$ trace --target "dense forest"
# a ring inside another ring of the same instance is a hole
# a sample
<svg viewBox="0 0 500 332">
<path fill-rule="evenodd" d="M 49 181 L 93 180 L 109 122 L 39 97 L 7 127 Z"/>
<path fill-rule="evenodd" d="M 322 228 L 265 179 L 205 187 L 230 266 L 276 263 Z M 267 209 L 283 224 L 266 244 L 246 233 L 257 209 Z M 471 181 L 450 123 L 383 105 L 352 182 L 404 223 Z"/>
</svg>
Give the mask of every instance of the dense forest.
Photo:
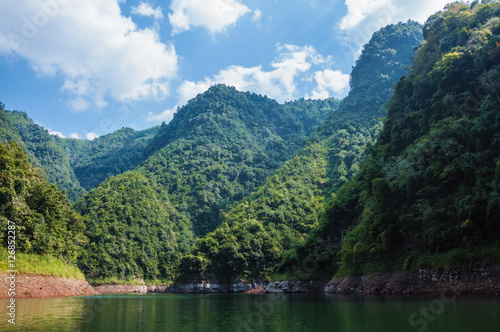
<svg viewBox="0 0 500 332">
<path fill-rule="evenodd" d="M 30 119 L 26 113 L 17 111 L 6 111 L 0 104 L 0 112 L 2 119 L 0 133 L 0 142 L 5 144 L 10 141 L 14 141 L 22 147 L 24 151 L 29 157 L 31 163 L 42 168 L 46 174 L 48 182 L 57 184 L 58 189 L 65 190 L 68 198 L 72 201 L 77 200 L 85 191 L 80 185 L 68 161 L 60 147 L 57 144 L 55 136 L 49 134 L 47 130 L 35 123 Z"/>
<path fill-rule="evenodd" d="M 81 248 L 87 241 L 83 233 L 85 226 L 80 215 L 74 211 L 64 192 L 57 190 L 56 186 L 47 182 L 43 171 L 31 165 L 28 157 L 17 143 L 12 141 L 5 145 L 0 142 L 0 227 L 6 230 L 9 221 L 14 223 L 16 227 L 15 245 L 17 252 L 42 255 L 50 255 L 75 264 Z M 0 232 L 0 239 L 3 248 L 7 248 L 7 232 Z"/>
<path fill-rule="evenodd" d="M 395 93 L 388 105 L 388 115 L 382 132 L 354 180 L 342 187 L 329 205 L 319 228 L 314 231 L 309 241 L 298 249 L 296 263 L 305 260 L 314 261 L 317 270 L 325 269 L 331 274 L 347 275 L 367 273 L 379 270 L 407 270 L 423 266 L 448 267 L 452 265 L 498 262 L 500 252 L 498 242 L 500 228 L 499 171 L 499 111 L 500 101 L 498 92 L 500 53 L 500 3 L 480 5 L 476 2 L 473 6 L 462 3 L 454 3 L 429 18 L 423 29 L 425 41 L 419 48 L 412 67 L 408 74 L 398 82 Z M 316 249 L 323 243 L 329 243 L 328 248 Z"/>
<path fill-rule="evenodd" d="M 136 131 L 130 128 L 123 128 L 113 133 L 90 140 L 73 139 L 55 137 L 56 143 L 63 151 L 81 186 L 88 191 L 96 187 L 108 178 L 136 168 L 143 160 L 143 153 L 145 148 L 157 133 L 160 127 L 154 127 L 149 129 L 140 131 Z"/>
<path fill-rule="evenodd" d="M 213 86 L 178 109 L 170 123 L 142 131 L 125 128 L 90 141 L 56 137 L 30 119 L 25 112 L 7 111 L 0 102 L 0 225 L 5 228 L 9 219 L 19 227 L 18 247 L 21 252 L 53 256 L 78 265 L 88 278 L 148 279 L 177 281 L 212 280 L 227 282 L 240 278 L 251 280 L 327 278 L 386 270 L 410 270 L 425 266 L 467 265 L 476 262 L 500 263 L 500 112 L 500 2 L 494 1 L 470 3 L 456 2 L 430 17 L 424 26 L 412 21 L 390 25 L 376 32 L 365 46 L 351 73 L 350 94 L 343 100 L 298 100 L 281 104 L 265 96 L 239 91 L 223 84 Z M 5 234 L 0 236 L 0 246 L 6 248 Z"/>
<path fill-rule="evenodd" d="M 162 249 L 155 244 L 161 244 L 164 251 L 168 248 L 183 248 L 175 251 L 177 255 L 189 253 L 196 237 L 213 230 L 221 223 L 224 210 L 248 195 L 287 160 L 300 146 L 325 117 L 338 107 L 338 101 L 332 99 L 319 102 L 312 107 L 310 101 L 298 101 L 296 105 L 283 105 L 260 95 L 238 92 L 233 88 L 222 85 L 215 85 L 178 110 L 171 123 L 162 125 L 158 133 L 144 150 L 145 161 L 135 170 L 127 174 L 127 178 L 147 178 L 149 181 L 136 181 L 134 192 L 126 185 L 118 185 L 123 177 L 112 178 L 88 193 L 75 206 L 84 217 L 88 226 L 86 234 L 91 240 L 79 264 L 86 272 L 93 269 L 103 273 L 95 277 L 123 277 L 146 276 L 150 278 L 171 278 L 178 265 L 171 259 L 169 268 L 162 267 L 165 263 L 153 257 Z M 175 228 L 179 235 L 166 242 L 161 232 L 153 231 L 148 235 L 151 241 L 146 243 L 132 231 L 138 222 L 149 225 L 153 219 Z M 137 219 L 124 219 L 121 204 L 133 204 L 132 210 L 144 210 L 140 207 L 157 202 L 168 205 L 167 210 L 149 215 L 138 215 Z M 155 274 L 122 264 L 127 254 L 153 261 Z M 108 252 L 108 256 L 94 255 L 94 242 L 120 243 L 120 249 Z M 98 268 L 110 263 L 118 268 L 113 270 Z M 137 201 L 136 191 L 150 193 Z M 140 256 L 142 251 L 149 252 L 147 256 Z M 114 220 L 113 227 L 109 227 L 110 220 Z M 157 190 L 160 196 L 151 195 Z M 111 183 L 116 185 L 108 189 Z M 303 117 L 305 124 L 300 122 Z"/>
<path fill-rule="evenodd" d="M 219 279 L 223 273 L 226 280 L 237 277 L 256 279 L 271 277 L 284 257 L 293 256 L 295 247 L 306 239 L 309 232 L 317 227 L 326 202 L 330 200 L 333 193 L 356 174 L 366 146 L 373 143 L 382 127 L 381 118 L 387 114 L 384 105 L 392 94 L 392 86 L 404 73 L 405 66 L 410 65 L 414 47 L 422 42 L 421 26 L 415 21 L 388 26 L 375 33 L 364 49 L 353 70 L 350 93 L 344 100 L 339 110 L 332 113 L 311 136 L 302 148 L 256 191 L 225 214 L 224 224 L 214 232 L 199 241 L 193 253 L 207 261 L 206 271 L 199 271 Z"/>
<path fill-rule="evenodd" d="M 33 122 L 26 113 L 18 111 L 6 111 L 4 105 L 0 103 L 0 142 L 5 144 L 12 140 L 19 144 L 28 155 L 31 163 L 43 169 L 50 183 L 56 183 L 59 190 L 65 190 L 68 198 L 73 202 L 80 198 L 86 191 L 94 188 L 108 178 L 133 169 L 143 160 L 143 153 L 146 146 L 158 131 L 159 127 L 155 127 L 142 131 L 138 131 L 128 128 L 121 129 L 111 134 L 99 137 L 91 141 L 71 138 L 62 138 L 52 135 L 41 126 Z"/>
</svg>

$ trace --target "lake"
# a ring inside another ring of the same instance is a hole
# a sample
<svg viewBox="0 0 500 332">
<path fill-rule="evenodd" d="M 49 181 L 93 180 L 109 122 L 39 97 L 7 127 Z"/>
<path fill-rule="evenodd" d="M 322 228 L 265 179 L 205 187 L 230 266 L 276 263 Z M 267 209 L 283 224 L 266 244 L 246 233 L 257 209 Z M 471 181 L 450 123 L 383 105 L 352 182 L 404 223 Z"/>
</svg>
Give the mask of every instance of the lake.
<svg viewBox="0 0 500 332">
<path fill-rule="evenodd" d="M 272 331 L 347 331 L 351 332 L 372 331 L 475 331 L 500 331 L 500 297 L 457 297 L 452 294 L 436 296 L 372 296 L 316 294 L 312 295 L 236 294 L 195 295 L 159 294 L 139 294 L 135 295 L 107 295 L 71 298 L 21 299 L 16 300 L 16 325 L 7 322 L 6 308 L 9 300 L 0 300 L 1 312 L 0 331 L 7 331 L 133 331 Z"/>
</svg>

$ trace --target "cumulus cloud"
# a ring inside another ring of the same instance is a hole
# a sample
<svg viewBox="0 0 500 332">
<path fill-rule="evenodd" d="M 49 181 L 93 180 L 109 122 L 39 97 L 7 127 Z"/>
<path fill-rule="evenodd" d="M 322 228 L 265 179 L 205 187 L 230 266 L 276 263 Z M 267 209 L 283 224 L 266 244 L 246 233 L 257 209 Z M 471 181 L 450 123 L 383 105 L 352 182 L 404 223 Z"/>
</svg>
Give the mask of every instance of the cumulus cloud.
<svg viewBox="0 0 500 332">
<path fill-rule="evenodd" d="M 172 30 L 173 35 L 189 30 L 193 27 L 202 27 L 207 29 L 213 34 L 225 31 L 226 27 L 235 23 L 239 17 L 249 12 L 251 10 L 237 0 L 173 0 L 170 6 L 172 12 L 168 16 L 173 29 Z"/>
<path fill-rule="evenodd" d="M 262 66 L 246 67 L 233 65 L 221 70 L 214 76 L 197 82 L 189 81 L 184 81 L 177 90 L 178 98 L 178 106 L 184 105 L 188 100 L 205 91 L 214 84 L 221 83 L 232 86 L 241 91 L 249 91 L 267 96 L 282 102 L 303 97 L 318 99 L 333 97 L 341 98 L 347 93 L 349 82 L 349 75 L 328 68 L 333 64 L 330 57 L 326 57 L 318 54 L 315 48 L 311 46 L 281 45 L 277 47 L 278 55 L 271 64 L 271 70 L 264 70 Z M 157 115 L 150 113 L 148 117 L 148 121 L 170 121 L 177 106 Z M 314 89 L 308 92 L 307 84 L 313 81 Z"/>
<path fill-rule="evenodd" d="M 49 134 L 52 135 L 57 136 L 61 138 L 65 138 L 65 137 L 61 132 L 55 131 L 49 131 Z"/>
<path fill-rule="evenodd" d="M 33 0 L 4 0 L 0 6 L 1 11 L 7 13 L 0 22 L 0 54 L 26 59 L 39 76 L 54 76 L 63 78 L 64 83 L 60 91 L 67 96 L 68 104 L 72 109 L 80 111 L 106 106 L 110 99 L 119 100 L 161 99 L 169 95 L 169 82 L 177 74 L 177 56 L 173 45 L 160 42 L 157 32 L 153 29 L 139 29 L 132 20 L 121 15 L 119 0 L 90 0 L 84 1 L 50 0 L 41 1 Z M 145 13 L 146 6 L 136 10 Z"/>
<path fill-rule="evenodd" d="M 147 121 L 152 122 L 166 122 L 168 123 L 173 117 L 173 116 L 177 109 L 177 106 L 171 109 L 168 109 L 159 114 L 155 114 L 152 112 L 148 112 L 148 114 Z"/>
<path fill-rule="evenodd" d="M 77 139 L 81 139 L 81 136 L 77 133 L 71 133 L 70 136 L 70 138 Z"/>
<path fill-rule="evenodd" d="M 312 99 L 325 99 L 333 95 L 335 96 L 344 95 L 348 92 L 349 84 L 349 80 L 350 76 L 339 71 L 335 71 L 328 69 L 327 70 L 315 72 L 314 77 L 317 87 L 313 91 L 310 97 Z"/>
<path fill-rule="evenodd" d="M 163 19 L 163 15 L 162 11 L 160 7 L 154 8 L 149 4 L 145 3 L 142 2 L 139 6 L 135 7 L 132 8 L 132 13 L 148 17 L 154 17 L 155 19 L 159 20 Z"/>
<path fill-rule="evenodd" d="M 88 140 L 94 140 L 94 139 L 99 137 L 99 135 L 98 134 L 93 132 L 90 132 L 86 134 L 87 141 Z"/>
<path fill-rule="evenodd" d="M 347 14 L 342 19 L 339 26 L 344 35 L 347 43 L 357 52 L 362 45 L 368 42 L 374 32 L 387 25 L 410 19 L 423 22 L 431 15 L 441 9 L 453 0 L 423 0 L 419 1 L 399 0 L 345 0 L 345 5 L 347 8 Z"/>
</svg>

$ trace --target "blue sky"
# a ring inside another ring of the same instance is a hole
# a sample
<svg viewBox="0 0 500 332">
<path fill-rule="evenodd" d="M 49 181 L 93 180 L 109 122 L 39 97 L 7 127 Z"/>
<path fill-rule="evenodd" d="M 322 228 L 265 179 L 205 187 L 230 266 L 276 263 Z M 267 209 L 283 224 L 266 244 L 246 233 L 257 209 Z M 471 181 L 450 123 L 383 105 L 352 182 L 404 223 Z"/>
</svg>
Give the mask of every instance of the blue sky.
<svg viewBox="0 0 500 332">
<path fill-rule="evenodd" d="M 376 30 L 388 24 L 413 19 L 422 22 L 431 14 L 443 8 L 448 1 L 434 0 L 244 0 L 1 0 L 0 5 L 0 99 L 9 110 L 23 110 L 35 121 L 56 135 L 91 139 L 125 127 L 144 129 L 170 120 L 178 107 L 216 83 L 225 83 L 243 91 L 252 91 L 283 102 L 301 98 L 321 99 L 331 97 L 341 98 L 348 93 L 349 74 L 362 47 Z"/>
</svg>

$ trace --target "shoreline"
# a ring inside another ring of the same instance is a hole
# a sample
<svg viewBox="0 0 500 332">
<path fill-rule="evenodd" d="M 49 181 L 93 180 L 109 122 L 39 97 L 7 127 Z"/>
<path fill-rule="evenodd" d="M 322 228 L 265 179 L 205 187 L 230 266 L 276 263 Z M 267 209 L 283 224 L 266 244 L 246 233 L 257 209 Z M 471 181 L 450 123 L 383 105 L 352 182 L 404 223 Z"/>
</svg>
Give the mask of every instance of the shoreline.
<svg viewBox="0 0 500 332">
<path fill-rule="evenodd" d="M 448 269 L 422 269 L 412 272 L 379 272 L 366 276 L 354 276 L 329 280 L 287 281 L 278 281 L 266 283 L 256 283 L 236 282 L 229 284 L 221 284 L 204 282 L 175 285 L 149 285 L 107 284 L 91 285 L 85 280 L 39 275 L 20 274 L 16 275 L 16 298 L 68 297 L 107 294 L 135 294 L 158 293 L 189 294 L 216 294 L 237 293 L 260 294 L 285 293 L 292 294 L 296 293 L 337 294 L 397 294 L 404 295 L 427 294 L 442 294 L 446 293 L 474 295 L 500 295 L 500 266 L 484 266 L 466 269 L 462 268 Z M 9 285 L 8 274 L 1 272 L 0 277 L 0 299 L 8 299 Z"/>
<path fill-rule="evenodd" d="M 90 286 L 86 280 L 43 275 L 27 274 L 20 273 L 15 275 L 16 279 L 15 286 L 15 296 L 9 296 L 11 281 L 6 278 L 10 275 L 4 272 L 0 272 L 0 299 L 18 298 L 37 298 L 60 297 L 71 297 L 80 296 L 97 295 L 94 289 Z"/>
</svg>

